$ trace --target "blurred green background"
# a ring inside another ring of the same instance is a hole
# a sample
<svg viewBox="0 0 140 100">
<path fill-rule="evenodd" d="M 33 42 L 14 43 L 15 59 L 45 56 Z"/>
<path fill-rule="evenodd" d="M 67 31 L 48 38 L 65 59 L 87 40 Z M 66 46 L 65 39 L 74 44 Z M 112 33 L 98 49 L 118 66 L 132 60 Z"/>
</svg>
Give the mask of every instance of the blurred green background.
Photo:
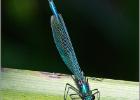
<svg viewBox="0 0 140 100">
<path fill-rule="evenodd" d="M 139 38 L 139 21 L 138 9 L 139 7 L 139 0 L 54 0 L 59 11 L 62 15 L 64 19 L 76 53 L 77 57 L 82 69 L 86 75 L 90 76 L 94 76 L 110 78 L 127 80 L 138 81 L 138 75 L 139 63 L 138 58 L 139 50 L 138 46 Z M 54 44 L 50 24 L 50 17 L 52 14 L 47 0 L 2 0 L 2 63 L 2 67 L 17 68 L 21 69 L 38 70 L 44 71 L 66 73 L 71 74 L 61 59 Z"/>
</svg>

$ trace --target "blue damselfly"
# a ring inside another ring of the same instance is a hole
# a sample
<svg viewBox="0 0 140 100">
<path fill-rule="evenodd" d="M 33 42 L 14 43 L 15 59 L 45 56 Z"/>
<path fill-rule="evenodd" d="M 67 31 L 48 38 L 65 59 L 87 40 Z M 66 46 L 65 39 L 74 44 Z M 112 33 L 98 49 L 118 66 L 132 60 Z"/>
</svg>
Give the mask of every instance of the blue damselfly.
<svg viewBox="0 0 140 100">
<path fill-rule="evenodd" d="M 70 96 L 72 100 L 76 99 L 75 96 L 77 95 L 83 100 L 95 100 L 95 98 L 100 99 L 100 92 L 96 89 L 91 90 L 89 86 L 88 79 L 85 77 L 83 72 L 80 67 L 75 54 L 70 38 L 68 33 L 64 22 L 62 16 L 58 12 L 53 1 L 54 0 L 48 0 L 49 2 L 50 7 L 53 13 L 53 15 L 51 17 L 51 25 L 54 41 L 60 55 L 62 59 L 66 65 L 69 69 L 74 75 L 72 75 L 72 77 L 77 87 L 78 88 L 76 88 L 68 83 L 66 85 L 64 93 L 64 100 L 66 100 L 68 95 Z M 76 94 L 69 94 L 69 91 L 70 89 L 74 91 L 75 91 Z M 96 96 L 97 94 L 97 98 Z"/>
</svg>

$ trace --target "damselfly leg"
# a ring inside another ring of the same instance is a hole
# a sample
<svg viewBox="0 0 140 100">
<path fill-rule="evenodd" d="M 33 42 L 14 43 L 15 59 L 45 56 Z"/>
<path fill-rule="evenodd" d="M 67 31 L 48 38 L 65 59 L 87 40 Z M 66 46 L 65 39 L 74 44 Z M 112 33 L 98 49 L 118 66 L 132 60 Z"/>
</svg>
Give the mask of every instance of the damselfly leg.
<svg viewBox="0 0 140 100">
<path fill-rule="evenodd" d="M 67 100 L 68 95 L 71 99 L 72 100 L 86 100 L 81 98 L 83 98 L 81 93 L 80 93 L 78 89 L 77 89 L 73 86 L 71 84 L 67 83 L 65 87 L 64 96 L 64 100 Z M 91 91 L 94 98 L 92 99 L 94 100 L 100 100 L 100 91 L 99 93 L 98 89 L 94 89 L 92 90 Z M 69 93 L 71 89 L 72 90 L 76 93 L 75 94 L 73 93 L 69 94 L 71 93 Z"/>
<path fill-rule="evenodd" d="M 81 99 L 78 94 L 71 94 L 69 95 L 72 100 L 81 100 Z"/>
<path fill-rule="evenodd" d="M 80 95 L 79 90 L 78 90 L 73 86 L 68 83 L 66 83 L 64 94 L 64 100 L 68 100 L 67 99 L 68 94 L 72 100 L 78 99 L 73 97 L 75 95 L 81 96 Z M 77 93 L 75 94 L 69 94 L 70 89 L 74 91 L 75 92 Z M 79 98 L 80 98 L 80 97 L 79 96 Z"/>
<path fill-rule="evenodd" d="M 98 89 L 94 89 L 90 91 L 94 92 L 93 95 L 98 98 L 96 99 L 99 100 L 100 100 L 100 91 L 99 93 Z M 97 96 L 96 95 L 97 93 Z"/>
</svg>

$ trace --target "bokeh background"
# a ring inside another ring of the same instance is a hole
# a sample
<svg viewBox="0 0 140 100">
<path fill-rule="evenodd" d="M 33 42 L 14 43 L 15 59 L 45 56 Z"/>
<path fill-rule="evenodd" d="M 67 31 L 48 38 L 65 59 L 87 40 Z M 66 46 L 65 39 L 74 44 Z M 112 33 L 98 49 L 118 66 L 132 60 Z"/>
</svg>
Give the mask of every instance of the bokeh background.
<svg viewBox="0 0 140 100">
<path fill-rule="evenodd" d="M 138 81 L 138 75 L 139 63 L 138 59 L 139 51 L 138 47 L 139 37 L 138 39 L 139 34 L 138 23 L 139 25 L 138 12 L 138 0 L 54 0 L 59 12 L 61 13 L 63 17 L 65 22 L 78 59 L 80 65 L 85 74 L 89 76 L 94 76 L 108 78 L 128 80 L 134 81 Z M 50 24 L 50 17 L 52 14 L 47 0 L 2 0 L 2 67 L 15 68 L 22 69 L 37 70 L 53 72 L 57 72 L 71 74 L 61 59 L 54 44 Z"/>
</svg>

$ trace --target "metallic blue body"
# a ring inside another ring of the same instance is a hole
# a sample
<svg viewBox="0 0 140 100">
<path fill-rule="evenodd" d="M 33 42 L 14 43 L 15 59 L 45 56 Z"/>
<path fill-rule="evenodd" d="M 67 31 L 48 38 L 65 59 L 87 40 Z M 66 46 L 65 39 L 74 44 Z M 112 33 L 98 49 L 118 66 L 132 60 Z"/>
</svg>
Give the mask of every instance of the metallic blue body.
<svg viewBox="0 0 140 100">
<path fill-rule="evenodd" d="M 53 14 L 55 16 L 58 21 L 60 20 L 58 12 L 54 3 L 53 0 L 48 0 L 49 2 L 50 7 Z"/>
<path fill-rule="evenodd" d="M 75 54 L 70 38 L 68 33 L 64 22 L 62 16 L 58 13 L 54 3 L 53 4 L 53 0 L 48 0 L 50 5 L 50 7 L 53 13 L 53 16 L 51 16 L 51 25 L 54 41 L 56 45 L 58 51 L 62 59 L 66 65 L 74 75 L 74 80 L 77 86 L 79 92 L 79 96 L 83 99 L 81 100 L 94 100 L 94 96 L 92 95 L 92 91 L 90 90 L 88 82 L 83 74 L 83 71 L 81 70 Z"/>
</svg>

